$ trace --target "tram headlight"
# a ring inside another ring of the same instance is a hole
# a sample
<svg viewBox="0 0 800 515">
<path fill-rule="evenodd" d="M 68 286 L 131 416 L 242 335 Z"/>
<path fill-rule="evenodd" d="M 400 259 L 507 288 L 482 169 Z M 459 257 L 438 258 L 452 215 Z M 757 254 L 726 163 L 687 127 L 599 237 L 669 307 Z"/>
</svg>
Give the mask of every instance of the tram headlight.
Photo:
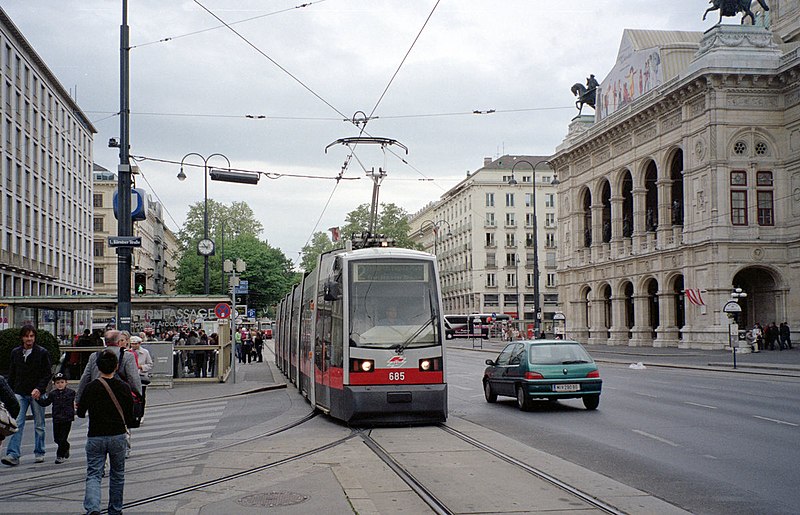
<svg viewBox="0 0 800 515">
<path fill-rule="evenodd" d="M 424 358 L 419 360 L 419 370 L 423 372 L 436 371 L 442 371 L 442 365 L 441 356 L 436 358 Z"/>
<path fill-rule="evenodd" d="M 358 359 L 350 359 L 350 372 L 374 372 L 374 360 Z"/>
</svg>

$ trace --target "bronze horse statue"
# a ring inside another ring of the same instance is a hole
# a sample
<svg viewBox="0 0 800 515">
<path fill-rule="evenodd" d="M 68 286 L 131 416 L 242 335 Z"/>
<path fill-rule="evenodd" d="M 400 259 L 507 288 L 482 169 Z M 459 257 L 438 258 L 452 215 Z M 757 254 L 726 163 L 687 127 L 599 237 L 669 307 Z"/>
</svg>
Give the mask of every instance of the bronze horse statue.
<svg viewBox="0 0 800 515">
<path fill-rule="evenodd" d="M 571 92 L 579 99 L 576 102 L 576 107 L 579 111 L 580 116 L 584 104 L 588 105 L 594 109 L 596 109 L 596 92 L 599 85 L 593 74 L 587 80 L 587 87 L 579 83 L 574 84 L 571 88 Z"/>
<path fill-rule="evenodd" d="M 715 10 L 720 10 L 720 23 L 723 16 L 730 17 L 735 16 L 739 11 L 744 13 L 741 22 L 743 24 L 748 15 L 751 19 L 751 24 L 755 26 L 755 17 L 750 8 L 752 0 L 710 0 L 709 3 L 713 5 L 705 11 L 703 18 L 704 21 L 708 13 Z M 765 0 L 757 0 L 765 12 L 770 10 Z"/>
</svg>

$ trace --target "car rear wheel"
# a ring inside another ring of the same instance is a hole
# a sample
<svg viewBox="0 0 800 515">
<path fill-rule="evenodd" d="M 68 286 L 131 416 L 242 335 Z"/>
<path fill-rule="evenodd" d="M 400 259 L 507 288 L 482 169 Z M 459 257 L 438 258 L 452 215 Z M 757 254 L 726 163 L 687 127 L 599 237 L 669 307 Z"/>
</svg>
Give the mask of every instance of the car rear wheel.
<svg viewBox="0 0 800 515">
<path fill-rule="evenodd" d="M 522 386 L 517 386 L 517 399 L 518 407 L 523 411 L 529 411 L 531 408 L 532 402 Z"/>
<path fill-rule="evenodd" d="M 497 399 L 497 394 L 495 393 L 488 380 L 484 382 L 484 390 L 485 398 L 488 403 L 495 403 Z"/>
<path fill-rule="evenodd" d="M 583 397 L 583 401 L 584 405 L 587 410 L 596 410 L 599 405 L 600 395 L 589 395 Z"/>
</svg>

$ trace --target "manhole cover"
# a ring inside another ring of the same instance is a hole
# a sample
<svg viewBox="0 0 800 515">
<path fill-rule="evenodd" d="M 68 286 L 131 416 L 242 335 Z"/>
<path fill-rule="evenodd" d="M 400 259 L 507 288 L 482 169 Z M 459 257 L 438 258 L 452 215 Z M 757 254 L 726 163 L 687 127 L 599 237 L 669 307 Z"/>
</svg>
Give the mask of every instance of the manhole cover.
<svg viewBox="0 0 800 515">
<path fill-rule="evenodd" d="M 272 507 L 289 506 L 299 504 L 308 500 L 308 496 L 292 492 L 268 492 L 250 495 L 240 498 L 237 502 L 238 504 L 249 507 Z"/>
</svg>

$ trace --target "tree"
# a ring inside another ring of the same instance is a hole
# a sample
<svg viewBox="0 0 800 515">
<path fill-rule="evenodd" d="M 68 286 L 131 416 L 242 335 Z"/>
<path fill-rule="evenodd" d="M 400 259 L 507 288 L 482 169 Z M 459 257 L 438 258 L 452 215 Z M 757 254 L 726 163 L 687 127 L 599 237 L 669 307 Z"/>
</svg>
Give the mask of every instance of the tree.
<svg viewBox="0 0 800 515">
<path fill-rule="evenodd" d="M 403 209 L 393 203 L 379 205 L 380 209 L 376 223 L 375 234 L 382 234 L 395 240 L 395 246 L 404 248 L 419 249 L 418 245 L 413 242 L 409 235 L 410 226 L 408 220 L 408 213 Z M 347 215 L 342 233 L 345 238 L 351 238 L 353 234 L 359 234 L 368 230 L 370 219 L 370 204 L 361 204 Z"/>
<path fill-rule="evenodd" d="M 303 247 L 301 251 L 302 258 L 300 266 L 304 271 L 309 272 L 316 266 L 318 256 L 323 253 L 342 245 L 332 242 L 326 232 L 316 232 L 312 237 L 311 242 Z"/>
<path fill-rule="evenodd" d="M 285 256 L 282 251 L 271 246 L 250 235 L 238 236 L 230 245 L 230 253 L 226 248 L 226 258 L 231 260 L 242 259 L 246 264 L 246 271 L 241 274 L 240 278 L 249 282 L 249 292 L 247 299 L 248 307 L 263 310 L 276 303 L 288 293 L 295 281 L 295 275 L 292 261 Z"/>
<path fill-rule="evenodd" d="M 258 221 L 249 205 L 243 202 L 232 202 L 230 207 L 208 198 L 208 217 L 209 223 L 208 234 L 210 239 L 219 240 L 223 231 L 229 236 L 234 234 L 243 235 L 247 234 L 257 237 L 263 232 L 263 225 Z M 178 236 L 183 246 L 188 249 L 203 237 L 204 219 L 204 202 L 200 201 L 190 206 L 185 223 Z M 215 241 L 218 247 L 221 241 Z"/>
</svg>

